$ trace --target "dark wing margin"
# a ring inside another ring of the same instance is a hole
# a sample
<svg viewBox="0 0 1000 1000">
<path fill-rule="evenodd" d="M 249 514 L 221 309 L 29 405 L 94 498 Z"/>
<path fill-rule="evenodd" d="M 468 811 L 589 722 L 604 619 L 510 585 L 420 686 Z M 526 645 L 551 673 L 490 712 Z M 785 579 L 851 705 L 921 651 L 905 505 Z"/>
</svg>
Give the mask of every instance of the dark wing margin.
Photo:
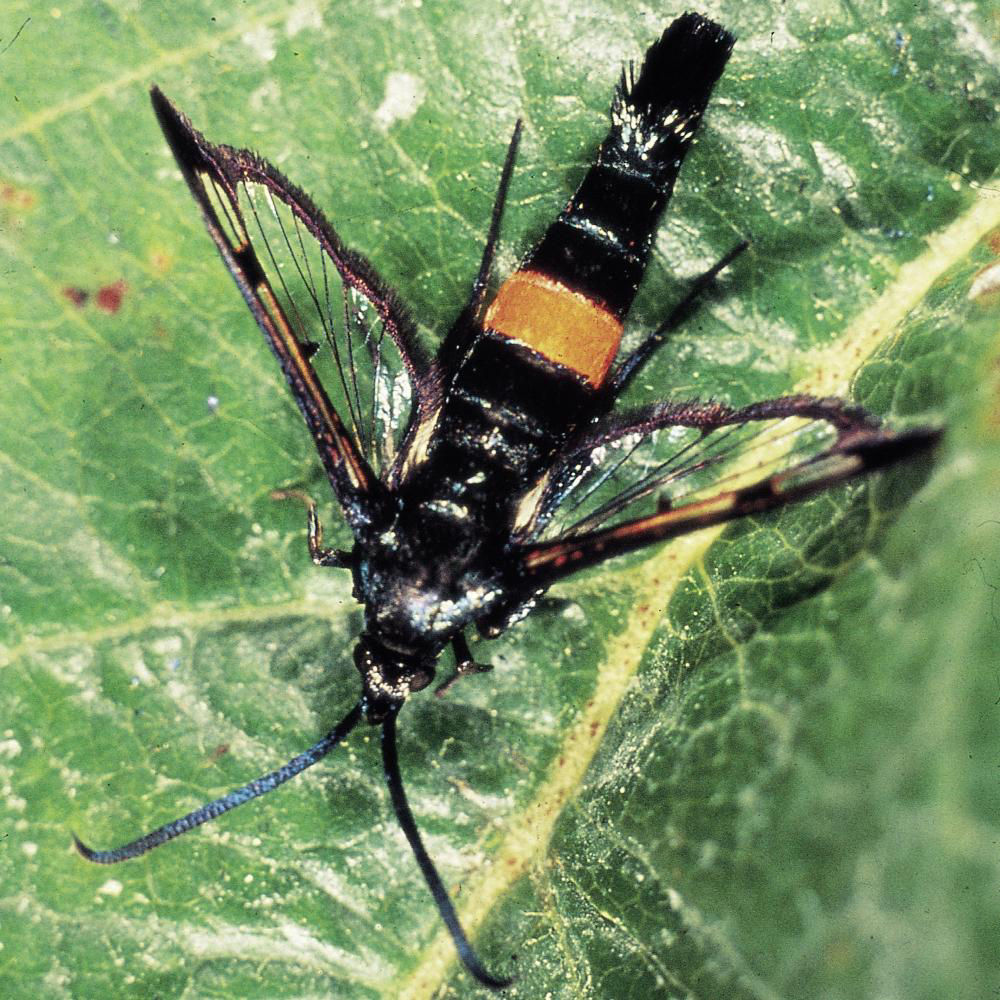
<svg viewBox="0 0 1000 1000">
<path fill-rule="evenodd" d="M 659 403 L 628 415 L 609 418 L 566 450 L 559 465 L 523 516 L 520 547 L 515 559 L 523 579 L 543 585 L 608 558 L 707 527 L 766 512 L 803 500 L 828 488 L 930 451 L 940 438 L 940 430 L 927 426 L 899 432 L 882 429 L 871 414 L 833 398 L 788 396 L 735 409 L 719 403 Z"/>
<path fill-rule="evenodd" d="M 155 86 L 150 97 L 160 125 L 189 188 L 200 207 L 206 227 L 278 361 L 311 434 L 335 494 L 353 529 L 370 522 L 399 466 L 404 440 L 436 407 L 436 381 L 431 367 L 417 347 L 412 325 L 396 296 L 363 257 L 347 249 L 314 203 L 276 169 L 250 151 L 209 143 Z M 322 340 L 327 344 L 332 377 L 323 382 L 316 367 Z"/>
</svg>

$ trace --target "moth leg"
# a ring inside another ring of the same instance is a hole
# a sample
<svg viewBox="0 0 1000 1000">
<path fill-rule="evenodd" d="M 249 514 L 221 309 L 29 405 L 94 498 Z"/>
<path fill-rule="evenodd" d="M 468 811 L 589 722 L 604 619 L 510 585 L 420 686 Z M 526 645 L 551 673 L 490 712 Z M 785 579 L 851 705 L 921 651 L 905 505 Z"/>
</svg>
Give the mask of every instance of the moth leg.
<svg viewBox="0 0 1000 1000">
<path fill-rule="evenodd" d="M 467 308 L 472 315 L 477 315 L 481 311 L 488 288 L 505 205 L 519 145 L 523 122 L 518 118 L 510 141 L 492 211 L 490 227 L 484 248 L 480 268 L 472 290 Z"/>
<path fill-rule="evenodd" d="M 710 268 L 693 281 L 685 296 L 675 305 L 666 318 L 637 348 L 624 358 L 609 382 L 608 391 L 613 399 L 624 391 L 658 348 L 666 341 L 667 335 L 679 326 L 690 315 L 699 299 L 720 273 L 748 248 L 749 242 L 745 240 L 740 242 Z"/>
<path fill-rule="evenodd" d="M 446 693 L 461 677 L 471 674 L 487 673 L 493 669 L 493 665 L 480 663 L 474 660 L 467 642 L 463 633 L 459 633 L 452 641 L 452 648 L 455 656 L 456 666 L 454 673 L 443 681 L 434 691 L 436 697 L 443 697 Z"/>
<path fill-rule="evenodd" d="M 518 118 L 510 141 L 493 206 L 490 225 L 482 256 L 480 267 L 467 303 L 441 345 L 437 360 L 447 371 L 457 364 L 482 332 L 481 317 L 489 285 L 504 210 L 518 150 L 523 123 Z"/>
<path fill-rule="evenodd" d="M 308 546 L 311 559 L 314 564 L 325 567 L 350 568 L 354 563 L 353 553 L 344 550 L 323 548 L 322 544 L 323 536 L 323 528 L 318 516 L 316 501 L 303 491 L 293 489 L 289 490 L 274 490 L 270 495 L 272 500 L 297 499 L 307 506 L 308 528 Z"/>
</svg>

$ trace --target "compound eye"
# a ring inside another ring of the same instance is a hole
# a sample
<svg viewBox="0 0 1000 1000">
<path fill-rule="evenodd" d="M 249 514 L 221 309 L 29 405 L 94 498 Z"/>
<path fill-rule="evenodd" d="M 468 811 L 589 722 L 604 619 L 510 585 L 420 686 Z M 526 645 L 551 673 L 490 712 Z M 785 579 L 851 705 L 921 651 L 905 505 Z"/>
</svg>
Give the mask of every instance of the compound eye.
<svg viewBox="0 0 1000 1000">
<path fill-rule="evenodd" d="M 433 667 L 420 666 L 412 668 L 409 684 L 409 688 L 411 692 L 416 692 L 424 689 L 433 681 L 435 674 Z"/>
<path fill-rule="evenodd" d="M 364 641 L 359 641 L 355 647 L 354 654 L 354 660 L 356 668 L 363 678 L 369 675 L 374 662 L 371 649 Z"/>
</svg>

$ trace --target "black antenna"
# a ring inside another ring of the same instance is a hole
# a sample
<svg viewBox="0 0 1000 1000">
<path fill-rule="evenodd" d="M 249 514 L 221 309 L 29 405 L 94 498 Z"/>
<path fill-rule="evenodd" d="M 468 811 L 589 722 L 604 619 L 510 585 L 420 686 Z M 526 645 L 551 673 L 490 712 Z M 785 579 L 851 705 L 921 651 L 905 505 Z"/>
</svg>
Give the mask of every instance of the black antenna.
<svg viewBox="0 0 1000 1000">
<path fill-rule="evenodd" d="M 292 759 L 282 767 L 264 776 L 260 777 L 133 841 L 112 850 L 94 850 L 85 844 L 73 832 L 73 839 L 77 850 L 86 860 L 100 864 L 112 864 L 138 857 L 186 832 L 276 788 L 323 758 L 354 729 L 362 717 L 363 704 L 360 700 L 336 727 L 312 747 Z"/>
<path fill-rule="evenodd" d="M 407 801 L 399 767 L 396 740 L 395 721 L 400 705 L 390 709 L 382 724 L 382 749 L 385 775 L 397 819 L 410 845 L 442 919 L 451 935 L 460 958 L 473 977 L 486 987 L 496 990 L 504 989 L 513 983 L 513 978 L 496 978 L 487 972 L 472 947 L 460 923 L 454 907 L 438 872 L 428 854 Z"/>
</svg>

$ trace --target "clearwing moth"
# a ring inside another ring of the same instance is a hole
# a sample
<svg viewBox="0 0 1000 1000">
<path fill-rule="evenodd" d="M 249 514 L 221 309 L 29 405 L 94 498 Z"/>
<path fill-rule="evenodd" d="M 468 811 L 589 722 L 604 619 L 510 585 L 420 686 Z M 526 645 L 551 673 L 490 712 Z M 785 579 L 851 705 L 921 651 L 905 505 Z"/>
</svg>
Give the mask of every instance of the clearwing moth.
<svg viewBox="0 0 1000 1000">
<path fill-rule="evenodd" d="M 746 246 L 737 246 L 696 282 L 656 329 L 619 358 L 623 325 L 645 271 L 656 229 L 715 84 L 726 66 L 735 39 L 724 27 L 690 12 L 675 20 L 649 48 L 639 71 L 624 70 L 611 102 L 611 128 L 577 191 L 514 273 L 490 296 L 492 266 L 522 126 L 517 122 L 503 168 L 481 263 L 467 302 L 431 360 L 419 347 L 408 311 L 367 260 L 346 247 L 311 199 L 266 161 L 249 151 L 208 142 L 155 86 L 151 94 L 156 116 L 212 239 L 275 355 L 299 406 L 355 543 L 350 552 L 324 548 L 315 504 L 307 496 L 309 553 L 316 565 L 350 569 L 365 623 L 353 656 L 363 688 L 358 702 L 328 735 L 287 764 L 119 848 L 100 851 L 75 841 L 83 857 L 105 865 L 133 858 L 276 787 L 324 757 L 362 721 L 380 727 L 385 776 L 396 815 L 465 967 L 483 986 L 500 990 L 513 980 L 489 973 L 471 946 L 418 830 L 406 797 L 397 758 L 395 720 L 408 696 L 432 683 L 439 654 L 450 644 L 458 664 L 452 679 L 487 668 L 473 661 L 465 630 L 491 639 L 525 616 L 550 585 L 577 570 L 697 529 L 776 509 L 853 478 L 928 451 L 940 436 L 935 428 L 889 431 L 872 414 L 838 399 L 792 395 L 734 408 L 715 401 L 669 400 L 618 412 L 615 403 L 694 306 L 700 293 Z M 332 357 L 333 379 L 321 382 L 313 361 L 324 342 Z"/>
</svg>

